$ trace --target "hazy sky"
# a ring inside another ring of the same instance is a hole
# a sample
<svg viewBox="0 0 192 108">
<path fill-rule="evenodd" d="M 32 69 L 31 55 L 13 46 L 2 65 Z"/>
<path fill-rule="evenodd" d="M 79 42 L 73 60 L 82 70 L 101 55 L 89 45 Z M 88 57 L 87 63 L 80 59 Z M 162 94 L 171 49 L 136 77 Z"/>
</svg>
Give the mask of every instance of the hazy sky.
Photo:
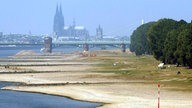
<svg viewBox="0 0 192 108">
<path fill-rule="evenodd" d="M 56 9 L 57 3 L 62 5 L 62 9 L 65 20 L 65 25 L 71 25 L 74 17 L 77 25 L 82 25 L 86 27 L 89 31 L 91 35 L 95 35 L 95 29 L 98 27 L 99 23 L 104 30 L 104 34 L 109 35 L 131 35 L 134 29 L 136 29 L 141 23 L 142 18 L 147 22 L 152 21 L 156 21 L 161 18 L 171 18 L 177 20 L 183 19 L 189 22 L 192 20 L 192 0 L 0 0 L 0 30 L 5 34 L 13 33 L 17 33 L 26 34 L 30 32 L 33 34 L 51 34 L 53 30 L 53 19 Z"/>
</svg>

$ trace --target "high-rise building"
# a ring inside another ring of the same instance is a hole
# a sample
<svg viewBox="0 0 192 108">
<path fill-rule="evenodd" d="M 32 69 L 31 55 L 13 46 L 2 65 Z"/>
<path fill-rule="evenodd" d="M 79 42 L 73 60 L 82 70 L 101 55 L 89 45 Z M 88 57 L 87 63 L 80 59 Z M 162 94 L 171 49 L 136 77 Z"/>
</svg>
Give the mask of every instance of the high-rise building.
<svg viewBox="0 0 192 108">
<path fill-rule="evenodd" d="M 141 23 L 142 21 L 142 26 L 144 24 L 144 20 L 142 19 Z"/>
<path fill-rule="evenodd" d="M 84 26 L 77 26 L 75 20 L 76 19 L 73 19 L 73 23 L 72 26 L 66 26 L 64 22 L 64 17 L 62 11 L 62 7 L 60 4 L 60 9 L 57 4 L 56 11 L 54 18 L 53 30 L 55 37 L 70 37 L 72 39 L 79 39 L 84 40 L 88 38 L 89 34 L 89 33 L 85 28 Z"/>
</svg>

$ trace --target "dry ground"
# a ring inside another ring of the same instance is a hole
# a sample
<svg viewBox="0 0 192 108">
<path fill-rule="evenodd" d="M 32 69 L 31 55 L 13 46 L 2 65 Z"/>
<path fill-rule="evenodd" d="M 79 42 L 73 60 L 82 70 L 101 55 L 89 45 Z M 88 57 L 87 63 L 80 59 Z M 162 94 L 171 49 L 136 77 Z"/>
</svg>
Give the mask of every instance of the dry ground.
<svg viewBox="0 0 192 108">
<path fill-rule="evenodd" d="M 164 79 L 159 79 L 155 80 L 152 78 L 158 78 L 158 76 L 167 76 L 163 74 L 155 74 L 157 71 L 162 73 L 172 69 L 162 70 L 158 70 L 153 67 L 147 62 L 145 68 L 141 68 L 141 63 L 136 60 L 129 55 L 129 60 L 124 58 L 127 58 L 128 56 L 117 51 L 102 51 L 100 52 L 91 52 L 97 54 L 97 57 L 82 57 L 76 53 L 77 54 L 65 54 L 54 56 L 53 55 L 44 57 L 39 55 L 30 57 L 28 56 L 22 56 L 15 57 L 9 61 L 4 60 L 0 60 L 1 67 L 0 68 L 0 81 L 24 82 L 25 84 L 17 86 L 13 86 L 2 88 L 3 89 L 34 92 L 45 93 L 49 94 L 65 96 L 80 100 L 90 101 L 97 102 L 106 103 L 100 108 L 157 108 L 157 84 L 161 82 L 161 108 L 192 108 L 192 91 L 184 87 L 185 91 L 181 89 L 183 86 L 178 87 L 171 82 L 169 83 L 164 83 L 173 78 L 169 75 Z M 11 65 L 8 69 L 3 68 L 6 65 Z M 132 65 L 133 62 L 139 64 L 139 66 Z M 141 71 L 145 72 L 147 73 L 137 74 Z M 158 62 L 154 61 L 155 66 Z M 187 83 L 186 86 L 192 87 Z M 166 73 L 171 74 L 170 71 Z M 145 59 L 144 57 L 139 59 Z M 149 74 L 147 72 L 150 70 Z M 179 77 L 180 79 L 184 77 Z"/>
</svg>

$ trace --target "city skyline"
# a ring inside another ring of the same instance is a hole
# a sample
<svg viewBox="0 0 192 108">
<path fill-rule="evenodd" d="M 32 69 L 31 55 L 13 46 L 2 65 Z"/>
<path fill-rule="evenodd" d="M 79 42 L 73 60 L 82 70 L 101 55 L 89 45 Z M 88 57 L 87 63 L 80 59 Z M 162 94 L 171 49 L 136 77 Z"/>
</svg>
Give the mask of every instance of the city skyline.
<svg viewBox="0 0 192 108">
<path fill-rule="evenodd" d="M 143 20 L 146 22 L 156 21 L 162 18 L 170 18 L 176 20 L 180 20 L 182 19 L 188 22 L 192 21 L 191 12 L 191 8 L 192 1 L 188 0 L 183 1 L 179 0 L 168 0 L 170 1 L 162 0 L 103 0 L 59 0 L 52 0 L 48 1 L 44 0 L 31 0 L 27 1 L 23 0 L 19 0 L 15 1 L 11 0 L 7 0 L 5 1 L 1 1 L 0 14 L 1 12 L 0 25 L 0 32 L 3 32 L 5 34 L 13 33 L 17 33 L 26 34 L 30 32 L 37 35 L 45 34 L 49 34 L 53 33 L 53 21 L 55 12 L 55 8 L 57 4 L 62 4 L 62 10 L 66 25 L 71 25 L 74 17 L 77 25 L 82 25 L 87 28 L 91 35 L 96 35 L 96 29 L 100 24 L 103 29 L 104 35 L 125 35 L 130 36 L 135 29 L 140 26 Z"/>
<path fill-rule="evenodd" d="M 57 40 L 58 37 L 64 37 L 62 36 L 67 37 L 73 38 L 76 39 L 74 38 L 84 39 L 89 37 L 89 33 L 86 29 L 85 27 L 81 26 L 77 26 L 74 18 L 73 23 L 73 24 L 69 26 L 65 24 L 65 22 L 62 10 L 62 6 L 60 3 L 59 7 L 57 3 L 56 10 L 54 17 L 53 30 L 53 34 Z"/>
</svg>

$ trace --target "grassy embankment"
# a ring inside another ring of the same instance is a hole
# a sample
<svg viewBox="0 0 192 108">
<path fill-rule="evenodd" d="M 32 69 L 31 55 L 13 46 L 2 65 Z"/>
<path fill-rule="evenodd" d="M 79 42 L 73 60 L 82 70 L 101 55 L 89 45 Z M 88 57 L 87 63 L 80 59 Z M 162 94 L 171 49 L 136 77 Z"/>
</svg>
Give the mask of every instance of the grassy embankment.
<svg viewBox="0 0 192 108">
<path fill-rule="evenodd" d="M 163 69 L 160 69 L 157 67 L 160 62 L 160 61 L 155 60 L 152 56 L 146 55 L 138 57 L 133 54 L 129 54 L 127 53 L 125 54 L 113 52 L 113 53 L 104 52 L 104 55 L 96 56 L 98 57 L 90 57 L 86 60 L 97 61 L 102 61 L 102 63 L 96 66 L 98 67 L 93 70 L 96 70 L 100 72 L 109 72 L 116 73 L 116 76 L 111 76 L 113 77 L 128 80 L 137 80 L 153 82 L 160 83 L 166 87 L 167 86 L 168 86 L 173 90 L 192 91 L 192 69 L 188 69 L 185 67 L 177 67 L 174 65 L 168 65 L 164 66 L 167 68 Z M 182 74 L 177 74 L 178 71 L 182 72 L 180 73 Z"/>
</svg>

